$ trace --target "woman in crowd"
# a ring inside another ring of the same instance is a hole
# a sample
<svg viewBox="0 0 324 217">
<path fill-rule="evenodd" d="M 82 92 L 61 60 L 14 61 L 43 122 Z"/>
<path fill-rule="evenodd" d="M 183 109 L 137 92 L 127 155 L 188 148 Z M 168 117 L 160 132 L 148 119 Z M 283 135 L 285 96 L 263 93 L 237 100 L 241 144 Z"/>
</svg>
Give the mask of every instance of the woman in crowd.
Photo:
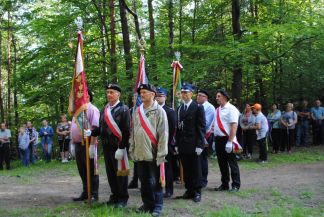
<svg viewBox="0 0 324 217">
<path fill-rule="evenodd" d="M 270 127 L 270 139 L 272 143 L 273 148 L 272 153 L 278 153 L 279 151 L 281 139 L 280 138 L 280 126 L 281 112 L 278 108 L 277 104 L 275 103 L 273 103 L 270 111 L 267 117 Z"/>
<path fill-rule="evenodd" d="M 242 131 L 243 154 L 245 156 L 249 159 L 252 159 L 252 151 L 256 141 L 256 133 L 255 129 L 251 129 L 251 126 L 255 124 L 255 117 L 252 113 L 251 107 L 250 104 L 246 104 L 245 108 L 240 118 L 240 124 Z"/>
<path fill-rule="evenodd" d="M 20 157 L 24 166 L 29 166 L 29 159 L 30 155 L 29 144 L 29 136 L 27 132 L 26 131 L 25 127 L 20 127 L 19 130 L 18 140 L 19 146 Z"/>
<path fill-rule="evenodd" d="M 56 132 L 58 135 L 58 140 L 60 148 L 61 160 L 62 163 L 64 163 L 68 162 L 69 149 L 70 139 L 70 125 L 65 114 L 61 115 L 61 121 L 57 126 Z"/>
<path fill-rule="evenodd" d="M 286 107 L 286 111 L 282 114 L 281 119 L 282 133 L 282 137 L 283 141 L 281 143 L 281 150 L 279 151 L 285 151 L 286 148 L 288 152 L 290 155 L 291 151 L 291 148 L 293 145 L 295 141 L 295 132 L 294 134 L 296 123 L 297 125 L 297 116 L 296 112 L 293 111 L 293 104 L 291 103 L 287 103 Z"/>
</svg>

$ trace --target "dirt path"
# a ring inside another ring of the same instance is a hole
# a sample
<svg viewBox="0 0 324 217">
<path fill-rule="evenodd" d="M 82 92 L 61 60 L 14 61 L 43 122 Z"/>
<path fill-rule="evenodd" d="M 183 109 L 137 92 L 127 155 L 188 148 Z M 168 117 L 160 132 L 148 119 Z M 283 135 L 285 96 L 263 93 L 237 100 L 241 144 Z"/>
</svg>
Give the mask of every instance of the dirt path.
<svg viewBox="0 0 324 217">
<path fill-rule="evenodd" d="M 272 190 L 299 199 L 301 192 L 316 192 L 311 198 L 311 200 L 307 200 L 307 206 L 319 206 L 324 203 L 324 162 L 317 162 L 317 163 L 297 165 L 287 165 L 269 169 L 264 169 L 241 171 L 241 177 L 242 183 L 241 192 L 256 192 L 253 196 L 245 198 L 244 194 L 240 196 L 236 196 L 226 193 L 219 193 L 211 190 L 220 184 L 220 174 L 217 169 L 210 170 L 208 187 L 204 190 L 201 205 L 211 206 L 216 208 L 220 207 L 226 203 L 228 204 L 235 203 L 253 213 L 255 202 L 267 195 L 261 192 Z M 52 208 L 58 205 L 71 202 L 71 197 L 79 195 L 81 188 L 81 182 L 79 176 L 69 176 L 57 171 L 50 171 L 46 174 L 43 174 L 36 178 L 34 177 L 30 184 L 21 182 L 19 177 L 1 177 L 0 184 L 0 209 L 34 208 L 39 207 Z M 102 171 L 100 178 L 100 201 L 107 201 L 109 194 L 109 189 L 105 173 Z M 130 206 L 137 206 L 141 204 L 140 195 L 139 190 L 130 190 Z M 175 192 L 174 196 L 179 196 L 184 193 L 183 186 L 179 185 L 175 185 Z M 165 207 L 172 206 L 172 198 L 165 201 Z"/>
</svg>

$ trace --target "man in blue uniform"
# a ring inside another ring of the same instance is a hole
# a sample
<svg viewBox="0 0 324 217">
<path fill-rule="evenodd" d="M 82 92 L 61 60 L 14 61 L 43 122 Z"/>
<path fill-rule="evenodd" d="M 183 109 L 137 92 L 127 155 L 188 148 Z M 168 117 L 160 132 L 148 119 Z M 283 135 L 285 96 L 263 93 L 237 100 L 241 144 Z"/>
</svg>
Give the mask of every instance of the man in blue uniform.
<svg viewBox="0 0 324 217">
<path fill-rule="evenodd" d="M 168 153 L 166 157 L 167 162 L 165 166 L 166 180 L 166 190 L 163 197 L 167 198 L 171 197 L 173 194 L 173 183 L 172 160 L 172 156 L 174 152 L 174 139 L 176 120 L 176 114 L 174 110 L 165 104 L 167 96 L 167 90 L 161 87 L 157 88 L 156 100 L 160 106 L 164 109 L 167 115 L 168 122 L 169 128 L 168 149 Z"/>
<path fill-rule="evenodd" d="M 201 202 L 202 175 L 201 168 L 200 155 L 202 152 L 204 147 L 205 125 L 206 127 L 205 115 L 203 106 L 198 105 L 195 101 L 192 100 L 193 92 L 193 86 L 190 84 L 184 84 L 181 89 L 181 95 L 183 102 L 177 110 L 177 122 L 176 145 L 176 149 L 179 153 L 180 159 L 182 163 L 184 174 L 184 178 L 186 191 L 182 198 L 187 199 L 193 199 L 194 202 Z"/>
</svg>

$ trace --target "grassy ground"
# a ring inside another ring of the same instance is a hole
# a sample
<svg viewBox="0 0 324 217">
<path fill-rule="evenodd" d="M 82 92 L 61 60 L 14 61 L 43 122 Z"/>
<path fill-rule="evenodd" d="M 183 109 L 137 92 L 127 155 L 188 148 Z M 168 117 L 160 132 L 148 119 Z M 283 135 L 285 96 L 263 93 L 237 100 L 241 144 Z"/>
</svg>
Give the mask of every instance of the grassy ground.
<svg viewBox="0 0 324 217">
<path fill-rule="evenodd" d="M 165 207 L 163 211 L 163 216 L 179 216 L 242 217 L 279 217 L 283 216 L 300 217 L 309 216 L 324 217 L 324 205 L 322 184 L 324 180 L 319 180 L 319 186 L 303 186 L 295 189 L 285 191 L 276 186 L 262 187 L 257 185 L 247 188 L 243 188 L 240 192 L 232 194 L 227 192 L 221 193 L 217 193 L 206 189 L 203 194 L 203 200 L 200 204 L 196 204 L 190 201 L 173 199 L 165 201 Z M 55 206 L 13 209 L 1 206 L 1 191 L 0 194 L 0 216 L 20 217 L 25 216 L 44 216 L 48 217 L 61 216 L 117 216 L 138 217 L 151 216 L 147 214 L 136 214 L 135 211 L 137 205 L 131 202 L 125 210 L 115 209 L 107 206 L 102 203 L 97 203 L 90 209 L 87 204 L 69 202 Z M 298 149 L 293 154 L 289 155 L 285 153 L 275 155 L 269 154 L 269 163 L 260 165 L 251 160 L 240 161 L 240 166 L 243 173 L 257 174 L 258 171 L 262 170 L 271 171 L 284 165 L 292 165 L 298 168 L 301 165 L 310 165 L 324 162 L 324 147 L 318 147 L 306 149 Z M 58 175 L 67 176 L 78 176 L 75 163 L 64 164 L 54 161 L 48 164 L 40 162 L 28 168 L 21 167 L 19 162 L 13 162 L 14 170 L 0 172 L 0 186 L 2 179 L 19 177 L 19 179 L 13 179 L 16 185 L 32 185 L 37 182 L 37 177 L 41 174 L 45 175 L 49 171 L 56 171 Z M 211 171 L 218 171 L 217 160 L 210 160 Z M 140 200 L 139 191 L 136 199 Z M 103 163 L 101 158 L 101 167 L 103 171 Z"/>
</svg>

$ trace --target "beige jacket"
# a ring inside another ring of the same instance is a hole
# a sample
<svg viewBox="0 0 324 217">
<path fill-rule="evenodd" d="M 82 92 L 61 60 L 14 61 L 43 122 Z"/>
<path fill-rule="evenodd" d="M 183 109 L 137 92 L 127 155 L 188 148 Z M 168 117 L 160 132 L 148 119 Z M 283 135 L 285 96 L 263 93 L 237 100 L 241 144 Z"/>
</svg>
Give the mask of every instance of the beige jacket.
<svg viewBox="0 0 324 217">
<path fill-rule="evenodd" d="M 155 149 L 147 135 L 141 125 L 138 112 L 138 108 L 134 111 L 132 119 L 131 133 L 130 138 L 130 144 L 129 153 L 131 158 L 136 161 L 151 161 L 156 160 L 158 165 L 165 161 L 165 157 L 168 152 L 168 125 L 167 116 L 163 108 L 155 101 L 154 101 L 153 105 L 145 111 L 146 117 L 148 117 L 149 121 L 151 125 L 156 131 L 157 139 L 158 143 L 157 146 L 157 150 Z"/>
</svg>

